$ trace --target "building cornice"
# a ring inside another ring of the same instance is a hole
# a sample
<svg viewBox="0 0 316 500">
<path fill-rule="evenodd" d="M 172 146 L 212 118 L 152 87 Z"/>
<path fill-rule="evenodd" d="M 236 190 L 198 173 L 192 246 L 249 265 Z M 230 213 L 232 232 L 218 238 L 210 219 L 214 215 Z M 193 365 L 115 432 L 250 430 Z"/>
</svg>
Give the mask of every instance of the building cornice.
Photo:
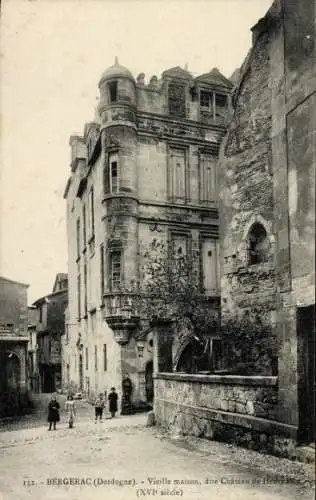
<svg viewBox="0 0 316 500">
<path fill-rule="evenodd" d="M 160 121 L 176 125 L 178 124 L 191 126 L 208 130 L 212 130 L 220 132 L 225 133 L 226 128 L 224 125 L 216 124 L 206 124 L 200 121 L 196 120 L 192 120 L 185 118 L 180 117 L 176 119 L 171 117 L 167 115 L 163 115 L 158 113 L 152 113 L 144 111 L 137 111 L 137 118 L 148 118 L 160 120 Z"/>
</svg>

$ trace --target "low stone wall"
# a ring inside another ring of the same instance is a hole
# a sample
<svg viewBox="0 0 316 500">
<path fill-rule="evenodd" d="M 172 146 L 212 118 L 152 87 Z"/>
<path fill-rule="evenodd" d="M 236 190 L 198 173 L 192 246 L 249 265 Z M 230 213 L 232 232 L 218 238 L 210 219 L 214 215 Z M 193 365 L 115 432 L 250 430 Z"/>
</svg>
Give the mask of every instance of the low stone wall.
<svg viewBox="0 0 316 500">
<path fill-rule="evenodd" d="M 179 373 L 158 373 L 155 377 L 155 395 L 154 408 L 157 424 L 177 433 L 186 434 L 233 443 L 246 446 L 252 449 L 262 450 L 283 456 L 291 457 L 295 456 L 296 427 L 274 421 L 277 404 L 277 377 L 216 375 L 185 374 Z"/>
</svg>

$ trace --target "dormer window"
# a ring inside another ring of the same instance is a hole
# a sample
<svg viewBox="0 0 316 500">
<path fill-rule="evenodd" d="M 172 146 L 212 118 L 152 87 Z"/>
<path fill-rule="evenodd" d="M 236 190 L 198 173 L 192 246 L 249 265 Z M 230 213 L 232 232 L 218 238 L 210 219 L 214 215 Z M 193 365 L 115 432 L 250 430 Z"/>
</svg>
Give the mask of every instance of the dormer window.
<svg viewBox="0 0 316 500">
<path fill-rule="evenodd" d="M 118 83 L 116 80 L 111 82 L 108 85 L 109 93 L 109 97 L 110 103 L 115 102 L 117 101 L 118 89 Z"/>
<path fill-rule="evenodd" d="M 185 118 L 186 116 L 186 88 L 184 84 L 176 82 L 170 82 L 168 86 L 168 103 L 169 113 L 171 116 L 175 116 Z"/>
<path fill-rule="evenodd" d="M 213 122 L 217 123 L 222 124 L 226 113 L 228 109 L 228 96 L 223 93 L 218 93 L 215 91 L 200 90 L 200 116 L 201 120 L 207 123 Z"/>
<path fill-rule="evenodd" d="M 212 107 L 212 92 L 202 91 L 200 93 L 200 107 L 208 110 L 211 111 Z"/>
<path fill-rule="evenodd" d="M 227 106 L 227 95 L 223 94 L 216 93 L 215 96 L 216 108 L 226 108 Z"/>
</svg>

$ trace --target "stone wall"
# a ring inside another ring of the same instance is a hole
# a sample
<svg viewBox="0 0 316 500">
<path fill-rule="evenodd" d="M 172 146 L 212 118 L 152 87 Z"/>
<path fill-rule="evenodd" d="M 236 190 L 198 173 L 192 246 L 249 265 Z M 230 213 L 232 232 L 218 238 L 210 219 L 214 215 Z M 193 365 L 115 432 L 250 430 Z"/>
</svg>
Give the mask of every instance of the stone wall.
<svg viewBox="0 0 316 500">
<path fill-rule="evenodd" d="M 243 75 L 235 92 L 235 102 L 234 117 L 228 128 L 227 136 L 222 144 L 219 169 L 220 203 L 221 266 L 222 274 L 221 287 L 223 320 L 227 316 L 255 308 L 256 313 L 270 320 L 271 312 L 275 307 L 275 284 L 273 254 L 274 248 L 274 238 L 272 232 L 273 204 L 273 181 L 271 165 L 271 85 L 269 73 L 269 33 L 265 33 L 257 41 L 243 67 Z M 266 261 L 260 265 L 248 265 L 248 233 L 254 223 L 260 223 L 267 231 L 268 243 Z"/>
<path fill-rule="evenodd" d="M 309 0 L 294 0 L 290 2 L 275 0 L 266 15 L 253 28 L 253 46 L 242 67 L 240 78 L 234 93 L 234 115 L 221 146 L 219 171 L 220 195 L 219 216 L 220 214 L 222 317 L 234 319 L 245 308 L 260 315 L 270 324 L 278 345 L 278 399 L 276 419 L 301 429 L 305 427 L 306 404 L 301 397 L 305 392 L 305 401 L 314 399 L 307 379 L 314 380 L 314 374 L 307 361 L 312 354 L 302 351 L 300 345 L 306 344 L 309 333 L 297 327 L 299 308 L 315 305 L 315 118 L 315 80 L 314 67 L 311 61 L 315 59 L 315 29 L 312 11 L 314 7 Z M 269 252 L 265 263 L 249 266 L 246 252 L 247 234 L 253 222 L 259 222 L 266 230 L 269 242 Z M 309 420 L 312 427 L 314 417 L 310 411 Z M 303 385 L 299 389 L 299 381 L 305 378 Z"/>
<path fill-rule="evenodd" d="M 289 457 L 295 455 L 295 445 L 296 431 L 294 427 L 280 424 L 274 420 L 275 411 L 277 400 L 277 377 L 254 377 L 158 373 L 155 377 L 155 395 L 154 408 L 157 425 L 168 429 L 172 432 L 228 442 Z"/>
<path fill-rule="evenodd" d="M 1 313 L 0 326 L 12 328 L 16 333 L 27 336 L 28 315 L 27 304 L 27 293 L 28 285 L 10 280 L 2 277 L 0 277 L 0 307 Z"/>
</svg>

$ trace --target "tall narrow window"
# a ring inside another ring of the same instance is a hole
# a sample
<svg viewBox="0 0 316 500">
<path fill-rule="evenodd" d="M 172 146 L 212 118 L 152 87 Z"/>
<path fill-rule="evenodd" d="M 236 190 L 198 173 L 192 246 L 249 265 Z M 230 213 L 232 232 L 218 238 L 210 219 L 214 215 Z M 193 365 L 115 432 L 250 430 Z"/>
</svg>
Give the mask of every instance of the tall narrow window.
<svg viewBox="0 0 316 500">
<path fill-rule="evenodd" d="M 86 317 L 88 310 L 88 300 L 87 283 L 87 264 L 85 261 L 84 268 L 84 314 Z"/>
<path fill-rule="evenodd" d="M 94 355 L 95 359 L 95 371 L 99 370 L 98 369 L 98 360 L 97 353 L 98 355 L 97 345 L 95 345 Z"/>
<path fill-rule="evenodd" d="M 105 285 L 105 275 L 104 250 L 104 246 L 102 243 L 100 246 L 100 279 L 101 299 L 101 303 L 103 304 L 104 299 Z"/>
<path fill-rule="evenodd" d="M 105 343 L 103 346 L 103 365 L 104 371 L 107 371 L 107 346 Z"/>
<path fill-rule="evenodd" d="M 216 92 L 215 96 L 216 110 L 216 114 L 222 114 L 227 110 L 228 102 L 227 95 L 223 94 L 220 94 Z"/>
<path fill-rule="evenodd" d="M 88 348 L 85 348 L 85 367 L 87 371 L 89 367 L 88 349 Z"/>
<path fill-rule="evenodd" d="M 114 290 L 119 288 L 121 284 L 121 252 L 119 251 L 115 251 L 110 254 L 110 286 L 111 290 Z"/>
<path fill-rule="evenodd" d="M 39 306 L 39 322 L 42 323 L 43 321 L 43 306 L 41 306 L 43 305 Z"/>
<path fill-rule="evenodd" d="M 81 277 L 79 273 L 77 276 L 77 303 L 78 319 L 82 318 L 81 317 Z"/>
<path fill-rule="evenodd" d="M 188 256 L 187 255 L 188 249 L 188 237 L 185 235 L 177 235 L 173 234 L 172 237 L 172 253 L 175 258 L 184 257 Z"/>
<path fill-rule="evenodd" d="M 110 191 L 111 193 L 115 193 L 119 191 L 119 173 L 118 154 L 116 153 L 113 153 L 109 154 L 109 181 Z"/>
<path fill-rule="evenodd" d="M 170 193 L 172 198 L 176 200 L 184 200 L 186 197 L 186 159 L 185 150 L 172 148 L 170 152 Z"/>
<path fill-rule="evenodd" d="M 218 247 L 215 240 L 209 239 L 204 239 L 202 243 L 202 265 L 203 285 L 205 292 L 209 295 L 218 295 Z"/>
<path fill-rule="evenodd" d="M 83 239 L 84 249 L 86 246 L 87 241 L 86 228 L 86 206 L 84 203 L 83 208 Z"/>
<path fill-rule="evenodd" d="M 188 235 L 180 235 L 172 234 L 171 247 L 171 262 L 174 270 L 178 273 L 180 278 L 188 277 L 189 270 L 188 265 L 188 258 L 187 260 L 188 252 Z"/>
<path fill-rule="evenodd" d="M 80 256 L 80 218 L 77 218 L 76 223 L 76 236 L 77 254 L 77 258 L 81 257 Z"/>
<path fill-rule="evenodd" d="M 168 86 L 168 99 L 169 115 L 176 116 L 184 118 L 186 115 L 186 88 L 183 84 L 179 83 L 171 82 Z"/>
<path fill-rule="evenodd" d="M 203 155 L 201 159 L 200 166 L 200 198 L 201 202 L 210 202 L 215 200 L 216 185 L 216 178 L 215 163 L 210 155 Z"/>
<path fill-rule="evenodd" d="M 210 92 L 201 90 L 200 95 L 200 106 L 203 110 L 207 111 L 212 112 L 212 93 Z"/>
<path fill-rule="evenodd" d="M 117 81 L 113 81 L 108 84 L 109 95 L 109 99 L 110 103 L 118 101 L 117 100 L 118 88 L 118 84 Z"/>
<path fill-rule="evenodd" d="M 95 230 L 94 223 L 94 191 L 93 187 L 92 187 L 89 193 L 89 209 L 90 213 L 89 222 L 89 230 L 90 232 L 89 237 L 95 236 L 94 235 L 94 228 Z"/>
</svg>

